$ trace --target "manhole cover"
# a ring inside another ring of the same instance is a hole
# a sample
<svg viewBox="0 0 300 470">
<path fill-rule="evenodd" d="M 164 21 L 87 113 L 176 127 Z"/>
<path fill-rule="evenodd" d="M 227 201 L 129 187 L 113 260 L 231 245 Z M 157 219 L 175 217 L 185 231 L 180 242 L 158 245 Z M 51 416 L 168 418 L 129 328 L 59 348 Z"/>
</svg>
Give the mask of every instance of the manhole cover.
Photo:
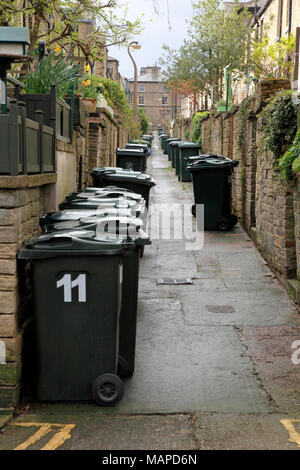
<svg viewBox="0 0 300 470">
<path fill-rule="evenodd" d="M 193 282 L 191 278 L 178 278 L 174 279 L 166 278 L 158 278 L 157 281 L 158 285 L 187 285 L 193 284 Z"/>
<path fill-rule="evenodd" d="M 235 311 L 234 307 L 230 305 L 205 305 L 206 309 L 211 313 L 234 313 Z"/>
</svg>

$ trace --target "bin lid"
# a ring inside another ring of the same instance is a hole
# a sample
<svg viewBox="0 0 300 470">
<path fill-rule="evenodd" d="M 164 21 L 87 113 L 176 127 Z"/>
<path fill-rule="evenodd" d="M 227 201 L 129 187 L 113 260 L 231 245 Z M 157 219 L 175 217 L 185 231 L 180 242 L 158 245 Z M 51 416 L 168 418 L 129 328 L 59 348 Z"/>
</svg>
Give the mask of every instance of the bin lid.
<svg viewBox="0 0 300 470">
<path fill-rule="evenodd" d="M 122 188 L 117 186 L 105 186 L 105 187 L 98 188 L 100 187 L 88 187 L 83 190 L 75 192 L 78 193 L 91 193 L 95 192 L 99 193 L 99 194 L 103 192 L 104 193 L 112 191 L 117 191 L 124 194 L 130 193 L 128 194 L 138 194 L 126 188 Z M 74 194 L 76 193 L 72 193 L 70 194 Z"/>
<path fill-rule="evenodd" d="M 107 235 L 111 238 L 112 235 L 117 238 L 122 236 L 131 240 L 137 245 L 146 245 L 151 244 L 150 238 L 142 228 L 144 223 L 141 219 L 133 217 L 126 217 L 122 216 L 118 217 L 112 216 L 103 218 L 95 216 L 93 217 L 88 217 L 80 219 L 79 224 L 80 228 L 85 227 L 86 231 L 92 229 L 96 231 L 96 236 L 101 239 L 105 239 Z"/>
<path fill-rule="evenodd" d="M 121 209 L 108 207 L 108 208 L 97 209 L 91 210 L 78 210 L 74 209 L 64 210 L 56 212 L 49 212 L 44 214 L 40 219 L 40 225 L 42 228 L 50 224 L 57 223 L 62 223 L 72 221 L 78 221 L 84 217 L 92 217 L 97 215 L 98 217 L 115 216 L 132 216 L 131 210 L 127 208 L 125 209 Z"/>
<path fill-rule="evenodd" d="M 201 148 L 201 144 L 192 142 L 188 142 L 184 141 L 186 142 L 180 142 L 179 145 L 180 148 Z"/>
<path fill-rule="evenodd" d="M 209 168 L 210 169 L 219 169 L 227 167 L 231 167 L 232 168 L 238 166 L 239 162 L 238 160 L 223 159 L 217 158 L 207 157 L 209 158 L 205 158 L 199 159 L 192 163 L 186 168 L 191 172 Z"/>
<path fill-rule="evenodd" d="M 77 218 L 76 220 L 71 220 L 49 224 L 46 228 L 47 230 L 43 233 L 64 233 L 67 231 L 79 231 L 84 230 L 90 232 L 96 232 L 97 239 L 104 240 L 123 237 L 131 239 L 137 245 L 144 245 L 151 244 L 150 238 L 142 228 L 144 224 L 143 220 L 136 218 L 131 215 L 118 215 L 104 216 L 102 217 L 97 214 L 93 216 Z"/>
<path fill-rule="evenodd" d="M 149 140 L 143 139 L 132 139 L 134 140 L 130 140 L 126 143 L 129 144 L 146 145 L 148 149 L 149 145 Z"/>
<path fill-rule="evenodd" d="M 153 187 L 155 184 L 155 180 L 149 175 L 145 173 L 128 170 L 124 169 L 124 170 L 112 167 L 112 168 L 107 167 L 105 168 L 93 168 L 92 175 L 98 176 L 102 176 L 109 180 L 116 183 L 120 182 L 128 182 L 140 184 Z"/>
<path fill-rule="evenodd" d="M 117 148 L 116 151 L 116 156 L 131 156 L 140 157 L 144 157 L 144 151 L 142 148 L 130 149 L 127 148 L 123 149 Z"/>
<path fill-rule="evenodd" d="M 145 134 L 141 137 L 143 138 L 147 138 L 153 140 L 154 139 L 153 135 L 147 134 Z"/>
<path fill-rule="evenodd" d="M 114 199 L 108 199 L 110 198 L 104 199 L 94 197 L 86 199 L 81 198 L 77 198 L 63 201 L 59 206 L 60 210 L 71 208 L 95 209 L 100 208 L 110 207 L 115 208 L 130 208 L 137 209 L 144 206 L 144 202 L 142 203 L 133 200 L 120 198 Z"/>
<path fill-rule="evenodd" d="M 185 157 L 184 160 L 188 161 L 191 163 L 199 160 L 206 159 L 217 159 L 222 161 L 224 160 L 231 161 L 230 159 L 224 156 L 219 155 L 215 154 L 203 154 L 195 156 L 195 155 Z"/>
<path fill-rule="evenodd" d="M 124 237 L 106 237 L 102 239 L 96 236 L 95 230 L 68 230 L 61 232 L 44 234 L 38 237 L 30 239 L 25 243 L 24 247 L 19 250 L 18 257 L 20 259 L 32 260 L 35 259 L 45 259 L 54 258 L 62 255 L 67 256 L 79 255 L 83 256 L 90 255 L 96 256 L 103 255 L 127 255 L 131 254 L 135 246 L 133 242 Z"/>
<path fill-rule="evenodd" d="M 175 141 L 171 141 L 169 145 L 173 146 L 171 147 L 179 146 L 180 142 L 181 143 L 186 141 L 176 140 Z"/>
<path fill-rule="evenodd" d="M 120 198 L 139 202 L 143 202 L 143 197 L 139 194 L 133 192 L 129 192 L 114 190 L 103 192 L 99 187 L 100 191 L 88 192 L 84 192 L 86 191 L 71 194 L 66 197 L 65 200 L 76 199 L 76 198 L 85 199 L 98 199 L 112 201 L 112 200 L 116 201 Z"/>
<path fill-rule="evenodd" d="M 147 144 L 139 143 L 127 143 L 125 147 L 125 149 L 143 149 L 143 151 L 147 150 L 148 152 L 148 148 L 149 148 Z"/>
<path fill-rule="evenodd" d="M 166 141 L 167 142 L 169 143 L 175 141 L 179 141 L 182 139 L 178 138 L 170 137 L 172 138 L 167 138 Z"/>
</svg>

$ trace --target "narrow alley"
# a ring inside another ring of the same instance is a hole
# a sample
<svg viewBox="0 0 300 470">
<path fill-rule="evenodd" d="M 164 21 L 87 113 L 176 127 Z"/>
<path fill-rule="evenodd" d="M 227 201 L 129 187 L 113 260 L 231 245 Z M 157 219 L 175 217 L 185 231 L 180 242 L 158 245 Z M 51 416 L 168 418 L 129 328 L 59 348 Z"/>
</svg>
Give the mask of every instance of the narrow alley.
<svg viewBox="0 0 300 470">
<path fill-rule="evenodd" d="M 293 342 L 300 339 L 300 315 L 247 235 L 238 224 L 231 232 L 205 232 L 204 249 L 197 251 L 188 251 L 181 240 L 153 240 L 152 245 L 147 247 L 141 265 L 135 375 L 127 380 L 124 399 L 114 408 L 105 409 L 89 404 L 34 404 L 7 427 L 0 440 L 0 449 L 13 449 L 25 444 L 33 433 L 32 426 L 38 426 L 42 423 L 53 423 L 51 431 L 30 443 L 32 449 L 44 448 L 57 431 L 57 425 L 74 425 L 70 436 L 58 449 L 99 449 L 103 450 L 150 449 L 296 449 L 300 447 L 300 420 L 295 423 L 300 411 L 300 395 L 299 390 L 300 366 L 292 363 Z M 157 180 L 151 196 L 151 204 L 191 204 L 193 200 L 192 183 L 180 183 L 169 167 L 168 157 L 159 150 L 158 136 L 155 132 L 154 148 L 148 171 Z M 161 279 L 191 278 L 193 283 L 184 285 L 161 285 L 157 282 Z"/>
</svg>

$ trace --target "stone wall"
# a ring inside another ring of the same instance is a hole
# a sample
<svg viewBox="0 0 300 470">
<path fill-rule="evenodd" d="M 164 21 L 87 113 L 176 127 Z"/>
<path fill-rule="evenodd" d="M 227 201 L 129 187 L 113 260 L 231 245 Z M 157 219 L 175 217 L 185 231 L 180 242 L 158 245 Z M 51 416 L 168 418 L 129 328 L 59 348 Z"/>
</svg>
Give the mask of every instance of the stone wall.
<svg viewBox="0 0 300 470">
<path fill-rule="evenodd" d="M 191 139 L 192 133 L 192 120 L 190 119 L 177 119 L 174 124 L 173 127 L 170 132 L 169 132 L 172 137 L 176 137 L 181 139 L 182 141 L 189 140 Z M 189 137 L 187 140 L 186 135 L 187 131 L 189 133 Z"/>
<path fill-rule="evenodd" d="M 235 168 L 232 179 L 232 207 L 240 222 L 256 243 L 261 253 L 282 283 L 288 287 L 294 299 L 300 303 L 300 208 L 299 181 L 288 185 L 273 168 L 272 163 L 274 157 L 264 149 L 262 120 L 259 116 L 269 97 L 282 88 L 288 88 L 288 82 L 284 80 L 272 80 L 262 81 L 259 85 L 256 95 L 242 104 L 243 108 L 235 109 L 229 113 L 212 113 L 210 117 L 202 120 L 202 146 L 203 153 L 216 153 L 239 161 L 239 166 Z"/>
</svg>

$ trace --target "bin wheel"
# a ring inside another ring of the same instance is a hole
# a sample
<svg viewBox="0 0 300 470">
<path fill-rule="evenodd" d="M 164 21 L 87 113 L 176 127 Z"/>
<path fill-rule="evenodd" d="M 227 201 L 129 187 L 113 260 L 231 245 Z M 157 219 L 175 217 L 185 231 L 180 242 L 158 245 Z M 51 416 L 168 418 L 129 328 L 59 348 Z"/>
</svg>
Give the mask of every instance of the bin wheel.
<svg viewBox="0 0 300 470">
<path fill-rule="evenodd" d="M 230 218 L 231 219 L 231 223 L 232 227 L 236 225 L 238 223 L 238 219 L 236 215 L 232 214 Z"/>
<path fill-rule="evenodd" d="M 128 366 L 127 361 L 123 358 L 124 357 L 119 355 L 118 359 L 118 363 L 117 374 L 121 379 L 132 376 L 133 374 L 133 373 Z"/>
<path fill-rule="evenodd" d="M 233 225 L 232 224 L 231 220 L 224 218 L 223 220 L 222 218 L 218 225 L 218 229 L 222 231 L 226 231 L 231 229 Z"/>
<path fill-rule="evenodd" d="M 141 246 L 140 249 L 140 257 L 141 259 L 144 255 L 145 246 Z"/>
<path fill-rule="evenodd" d="M 196 217 L 196 205 L 194 205 L 196 204 L 192 205 L 191 212 L 194 217 Z"/>
<path fill-rule="evenodd" d="M 178 181 L 180 182 L 180 178 L 181 179 L 179 175 L 178 177 Z"/>
<path fill-rule="evenodd" d="M 92 395 L 97 404 L 101 406 L 112 406 L 117 404 L 123 397 L 125 388 L 123 383 L 121 379 L 117 375 L 108 373 L 97 376 L 92 385 Z"/>
</svg>

